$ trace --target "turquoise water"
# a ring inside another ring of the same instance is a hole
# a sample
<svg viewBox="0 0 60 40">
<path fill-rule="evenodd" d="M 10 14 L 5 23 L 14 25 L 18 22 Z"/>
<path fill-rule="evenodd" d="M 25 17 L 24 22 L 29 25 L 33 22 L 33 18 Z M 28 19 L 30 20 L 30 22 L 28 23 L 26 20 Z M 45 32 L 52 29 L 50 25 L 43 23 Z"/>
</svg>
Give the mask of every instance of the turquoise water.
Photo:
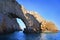
<svg viewBox="0 0 60 40">
<path fill-rule="evenodd" d="M 25 34 L 21 31 L 17 32 L 15 32 L 11 34 L 4 35 L 0 35 L 0 40 L 60 40 L 60 32 L 54 33 L 46 33 L 34 34 Z"/>
</svg>

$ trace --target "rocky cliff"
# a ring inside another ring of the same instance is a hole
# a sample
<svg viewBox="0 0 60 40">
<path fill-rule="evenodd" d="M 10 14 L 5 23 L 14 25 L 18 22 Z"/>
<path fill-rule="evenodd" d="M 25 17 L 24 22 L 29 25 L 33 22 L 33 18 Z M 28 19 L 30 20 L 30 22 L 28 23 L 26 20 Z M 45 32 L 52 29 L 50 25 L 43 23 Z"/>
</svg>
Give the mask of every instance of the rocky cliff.
<svg viewBox="0 0 60 40">
<path fill-rule="evenodd" d="M 16 0 L 0 0 L 0 33 L 9 33 L 14 31 L 18 31 L 22 29 L 20 28 L 18 23 L 16 19 L 17 18 L 21 19 L 24 23 L 25 23 L 26 27 L 24 30 L 24 32 L 29 33 L 36 33 L 43 32 L 47 30 L 48 31 L 57 31 L 57 29 L 54 23 L 50 22 L 45 22 L 48 20 L 46 20 L 40 15 L 36 12 L 32 11 L 30 11 L 26 10 L 23 6 L 17 3 Z"/>
<path fill-rule="evenodd" d="M 44 24 L 43 22 L 41 26 L 42 32 L 48 31 L 53 32 L 57 32 L 58 30 L 55 24 L 49 21 L 45 21 Z"/>
<path fill-rule="evenodd" d="M 27 22 L 25 17 L 24 14 L 21 9 L 21 5 L 20 5 L 15 1 L 17 0 L 0 0 L 0 33 L 11 33 L 12 32 L 21 30 L 21 29 L 16 19 L 17 18 L 21 19 L 25 22 Z"/>
<path fill-rule="evenodd" d="M 23 31 L 27 32 L 25 31 L 30 32 L 46 32 L 44 31 L 48 32 L 47 31 L 53 32 L 57 32 L 58 30 L 55 24 L 45 19 L 40 15 L 36 12 L 32 11 L 30 11 L 26 10 L 22 5 L 22 9 L 25 16 L 28 22 L 28 27 L 24 29 L 26 30 Z"/>
</svg>

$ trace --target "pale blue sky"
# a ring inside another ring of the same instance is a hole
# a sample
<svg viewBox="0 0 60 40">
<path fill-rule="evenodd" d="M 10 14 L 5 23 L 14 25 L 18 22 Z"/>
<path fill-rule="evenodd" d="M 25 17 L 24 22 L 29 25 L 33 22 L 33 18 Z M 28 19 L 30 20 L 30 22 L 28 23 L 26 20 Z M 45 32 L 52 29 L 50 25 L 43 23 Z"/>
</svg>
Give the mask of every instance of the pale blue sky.
<svg viewBox="0 0 60 40">
<path fill-rule="evenodd" d="M 37 12 L 47 20 L 49 20 L 55 23 L 58 29 L 60 29 L 60 1 L 58 0 L 17 0 L 19 4 L 23 5 L 27 10 L 32 10 Z M 18 21 L 20 25 L 20 26 L 24 26 L 24 25 L 19 19 Z"/>
</svg>

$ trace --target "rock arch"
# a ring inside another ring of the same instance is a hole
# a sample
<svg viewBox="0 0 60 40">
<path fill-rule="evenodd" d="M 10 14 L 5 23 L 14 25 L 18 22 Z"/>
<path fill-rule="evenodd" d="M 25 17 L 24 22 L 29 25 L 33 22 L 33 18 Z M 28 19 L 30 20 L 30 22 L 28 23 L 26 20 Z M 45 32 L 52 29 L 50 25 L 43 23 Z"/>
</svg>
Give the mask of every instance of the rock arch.
<svg viewBox="0 0 60 40">
<path fill-rule="evenodd" d="M 1 16 L 0 16 L 1 18 L 0 19 L 1 21 L 0 21 L 0 31 L 1 33 L 9 33 L 9 32 L 18 31 L 22 29 L 19 27 L 19 24 L 17 22 L 16 18 L 18 18 L 21 19 L 25 23 L 26 27 L 25 29 L 24 32 L 31 32 L 32 33 L 32 32 L 36 32 L 37 33 L 37 32 L 41 32 L 41 22 L 46 21 L 43 19 L 41 20 L 41 17 L 39 15 L 33 12 L 31 13 L 31 12 L 26 10 L 23 6 L 17 3 L 16 0 L 4 0 L 2 1 L 2 0 L 0 0 L 0 14 Z M 2 27 L 3 26 L 3 28 Z M 41 21 L 40 20 L 41 20 Z"/>
<path fill-rule="evenodd" d="M 6 1 L 8 0 L 2 0 L 4 1 L 0 0 L 0 14 L 2 14 L 1 18 L 4 18 L 2 19 L 0 19 L 1 20 L 2 20 L 2 23 L 0 23 L 1 24 L 3 24 L 1 25 L 0 26 L 1 28 L 0 29 L 2 29 L 2 34 L 3 33 L 8 32 L 6 33 L 10 32 L 17 31 L 21 29 L 21 27 L 20 29 L 16 19 L 17 18 L 21 19 L 25 24 L 26 25 L 26 29 L 29 29 L 27 30 L 31 29 L 30 26 L 31 28 L 32 26 L 32 31 L 36 30 L 34 31 L 38 30 L 36 26 L 39 26 L 39 22 L 37 22 L 35 18 L 31 15 L 27 13 L 24 13 L 21 5 L 20 5 L 15 1 L 17 0 L 10 0 Z M 31 18 L 30 19 L 26 18 L 29 16 L 30 17 L 33 17 L 33 21 Z M 2 26 L 3 25 L 6 25 L 4 26 L 3 27 L 3 29 Z M 33 26 L 35 25 L 35 29 Z M 31 24 L 32 21 L 33 24 Z M 35 20 L 34 21 L 34 19 L 35 19 Z M 30 21 L 29 22 L 29 20 L 30 20 Z M 36 23 L 37 23 L 37 24 L 36 25 Z"/>
</svg>

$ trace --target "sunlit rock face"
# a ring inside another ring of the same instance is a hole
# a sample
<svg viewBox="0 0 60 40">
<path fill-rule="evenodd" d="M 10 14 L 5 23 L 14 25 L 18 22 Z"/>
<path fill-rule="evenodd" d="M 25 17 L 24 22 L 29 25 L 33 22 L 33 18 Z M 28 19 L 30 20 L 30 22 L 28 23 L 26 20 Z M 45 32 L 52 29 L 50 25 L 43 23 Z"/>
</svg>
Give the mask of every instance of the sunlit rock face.
<svg viewBox="0 0 60 40">
<path fill-rule="evenodd" d="M 42 24 L 39 24 L 40 28 L 41 33 L 42 32 L 46 32 L 44 31 L 48 32 L 47 31 L 53 32 L 57 32 L 58 31 L 56 25 L 53 23 L 44 19 L 43 17 L 36 12 L 30 11 L 30 14 L 34 16 L 38 22 Z"/>
<path fill-rule="evenodd" d="M 31 12 L 29 11 L 27 11 L 22 5 L 22 10 L 24 14 L 24 16 L 25 16 L 27 21 L 27 25 L 25 29 L 24 28 L 24 32 L 31 33 L 36 33 L 42 31 L 38 29 L 40 28 L 40 26 L 41 22 L 40 24 L 36 19 L 35 15 L 36 16 L 34 13 L 33 11 L 33 15 L 29 13 Z M 33 16 L 34 14 L 35 16 Z"/>
<path fill-rule="evenodd" d="M 48 32 L 46 31 L 56 32 L 57 30 L 56 25 L 53 23 L 46 20 L 40 15 L 36 12 L 32 11 L 30 11 L 26 10 L 22 5 L 22 10 L 28 22 L 27 25 L 29 26 L 25 28 L 24 31 L 25 32 L 29 33 L 27 32 L 31 33 L 32 32 L 38 32 L 39 31 L 40 32 L 46 32 L 44 31 Z M 37 30 L 38 30 L 38 31 L 37 31 Z"/>
<path fill-rule="evenodd" d="M 41 26 L 42 32 L 48 31 L 53 32 L 57 32 L 58 30 L 55 24 L 51 22 L 47 21 L 44 22 L 44 24 L 43 22 Z"/>
<path fill-rule="evenodd" d="M 42 32 L 46 32 L 44 31 L 48 32 L 47 31 L 53 32 L 57 32 L 58 31 L 56 25 L 55 24 L 51 22 L 46 20 L 36 12 L 30 11 L 30 14 L 34 16 L 39 23 L 41 23 L 40 26 L 40 31 Z"/>
</svg>

